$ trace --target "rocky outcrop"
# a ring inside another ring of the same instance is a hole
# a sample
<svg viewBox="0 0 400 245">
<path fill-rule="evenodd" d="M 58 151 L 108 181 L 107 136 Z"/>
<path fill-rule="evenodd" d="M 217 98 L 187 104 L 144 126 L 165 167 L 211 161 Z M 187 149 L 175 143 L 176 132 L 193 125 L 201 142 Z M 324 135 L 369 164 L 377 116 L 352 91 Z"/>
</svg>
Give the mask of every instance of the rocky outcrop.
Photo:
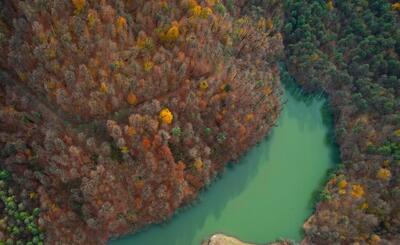
<svg viewBox="0 0 400 245">
<path fill-rule="evenodd" d="M 253 244 L 247 243 L 240 240 L 236 238 L 222 234 L 214 234 L 206 241 L 201 244 L 204 245 L 255 245 Z"/>
<path fill-rule="evenodd" d="M 202 243 L 201 245 L 256 245 L 252 243 L 247 243 L 243 241 L 242 241 L 237 238 L 220 233 L 219 233 L 212 235 L 210 238 L 203 242 Z M 279 239 L 278 241 L 272 243 L 268 243 L 268 245 L 290 245 L 297 244 L 290 240 L 283 239 Z M 301 245 L 305 245 L 309 243 L 306 243 L 308 242 L 302 241 Z"/>
</svg>

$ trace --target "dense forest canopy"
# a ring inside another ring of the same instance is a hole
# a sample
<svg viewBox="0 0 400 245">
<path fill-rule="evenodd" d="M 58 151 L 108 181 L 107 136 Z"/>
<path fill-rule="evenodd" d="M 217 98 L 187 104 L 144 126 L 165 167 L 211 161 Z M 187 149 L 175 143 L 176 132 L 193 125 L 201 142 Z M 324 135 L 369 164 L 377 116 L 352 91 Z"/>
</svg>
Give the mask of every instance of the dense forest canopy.
<svg viewBox="0 0 400 245">
<path fill-rule="evenodd" d="M 0 184 L 0 242 L 8 244 L 104 244 L 109 239 L 170 218 L 178 208 L 193 201 L 202 187 L 207 186 L 229 161 L 234 160 L 252 145 L 259 141 L 274 124 L 280 109 L 279 71 L 276 62 L 282 52 L 282 38 L 266 18 L 232 15 L 220 1 L 170 0 L 166 1 L 80 0 L 37 0 L 31 1 L 13 0 L 1 2 L 0 35 L 0 155 L 2 176 Z"/>
<path fill-rule="evenodd" d="M 331 177 L 322 195 L 322 200 L 317 206 L 315 215 L 305 224 L 306 238 L 308 242 L 319 244 L 323 241 L 329 243 L 342 242 L 340 243 L 365 242 L 373 244 L 384 244 L 399 241 L 400 228 L 400 132 L 400 28 L 399 3 L 384 0 L 328 1 L 290 1 L 285 1 L 285 23 L 283 28 L 286 57 L 290 70 L 300 84 L 311 91 L 322 90 L 329 95 L 331 104 L 335 112 L 336 137 L 340 147 L 343 164 L 341 169 Z"/>
<path fill-rule="evenodd" d="M 284 0 L 204 0 L 100 0 L 12 0 L 0 2 L 0 215 L 0 244 L 53 244 L 57 241 L 66 244 L 93 244 L 106 243 L 107 239 L 168 219 L 180 207 L 194 200 L 200 190 L 220 172 L 228 161 L 235 159 L 258 141 L 273 125 L 280 110 L 280 81 L 277 61 L 282 59 L 282 35 L 285 51 L 285 61 L 289 71 L 303 88 L 310 92 L 321 91 L 328 96 L 334 115 L 336 141 L 340 147 L 342 163 L 329 179 L 320 196 L 314 215 L 304 224 L 306 244 L 398 244 L 400 238 L 400 2 L 392 0 Z"/>
</svg>

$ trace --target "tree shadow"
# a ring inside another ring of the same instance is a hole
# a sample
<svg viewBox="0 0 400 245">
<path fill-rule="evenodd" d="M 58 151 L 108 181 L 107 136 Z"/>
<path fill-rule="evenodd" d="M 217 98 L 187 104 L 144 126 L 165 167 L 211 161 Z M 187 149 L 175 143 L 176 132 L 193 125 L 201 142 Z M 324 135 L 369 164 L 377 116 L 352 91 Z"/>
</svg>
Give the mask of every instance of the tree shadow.
<svg viewBox="0 0 400 245">
<path fill-rule="evenodd" d="M 324 126 L 326 132 L 324 136 L 324 144 L 329 150 L 329 157 L 328 155 L 329 162 L 334 164 L 328 169 L 327 169 L 325 174 L 318 179 L 318 187 L 313 192 L 307 204 L 308 209 L 314 210 L 317 203 L 320 199 L 321 192 L 324 188 L 329 176 L 333 173 L 340 162 L 340 150 L 335 137 L 334 118 L 332 108 L 330 107 L 327 94 L 321 93 L 311 93 L 304 91 L 287 70 L 284 64 L 280 64 L 281 82 L 285 92 L 285 98 L 296 101 L 290 104 L 286 107 L 289 118 L 290 117 L 302 118 L 301 123 L 307 122 L 307 125 L 311 125 L 313 130 L 316 127 Z M 314 110 L 314 113 L 309 113 L 312 106 L 318 106 L 320 110 Z M 304 235 L 304 231 L 302 227 L 299 227 L 299 234 Z M 301 128 L 305 127 L 301 124 Z M 302 110 L 304 106 L 306 109 Z"/>
<path fill-rule="evenodd" d="M 325 95 L 321 93 L 309 93 L 302 89 L 295 80 L 288 72 L 283 64 L 281 64 L 280 69 L 281 83 L 283 87 L 285 92 L 283 98 L 285 100 L 292 100 L 293 102 L 288 104 L 285 108 L 287 115 L 291 118 L 300 118 L 304 120 L 298 120 L 300 128 L 304 130 L 307 122 L 307 127 L 312 130 L 321 125 L 320 116 L 320 112 L 312 109 L 322 107 L 326 99 Z M 311 110 L 314 113 L 310 113 Z"/>
</svg>

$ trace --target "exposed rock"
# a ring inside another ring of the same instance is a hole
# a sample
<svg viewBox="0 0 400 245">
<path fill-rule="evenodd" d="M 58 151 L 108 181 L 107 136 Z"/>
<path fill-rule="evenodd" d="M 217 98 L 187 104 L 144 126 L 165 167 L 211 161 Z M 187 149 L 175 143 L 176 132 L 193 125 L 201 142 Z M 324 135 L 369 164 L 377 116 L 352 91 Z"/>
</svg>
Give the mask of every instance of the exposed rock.
<svg viewBox="0 0 400 245">
<path fill-rule="evenodd" d="M 254 245 L 254 244 L 243 242 L 236 238 L 222 234 L 214 234 L 206 241 L 201 244 L 204 245 Z"/>
</svg>

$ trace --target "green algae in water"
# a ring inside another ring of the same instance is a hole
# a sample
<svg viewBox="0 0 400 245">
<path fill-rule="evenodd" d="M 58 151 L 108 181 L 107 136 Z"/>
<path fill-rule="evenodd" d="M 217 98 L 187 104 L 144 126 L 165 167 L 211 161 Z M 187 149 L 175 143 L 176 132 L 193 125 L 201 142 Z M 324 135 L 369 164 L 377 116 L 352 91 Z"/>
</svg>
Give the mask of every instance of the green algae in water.
<svg viewBox="0 0 400 245">
<path fill-rule="evenodd" d="M 323 96 L 309 96 L 296 87 L 290 79 L 285 79 L 283 101 L 286 101 L 276 127 L 272 129 L 270 134 L 258 145 L 254 147 L 234 166 L 227 169 L 221 178 L 215 181 L 210 188 L 202 193 L 198 203 L 174 216 L 170 221 L 162 225 L 154 225 L 144 231 L 109 242 L 113 245 L 199 245 L 202 240 L 215 233 L 220 232 L 237 237 L 247 242 L 262 243 L 270 242 L 282 237 L 298 241 L 302 239 L 302 224 L 312 214 L 315 198 L 315 192 L 319 190 L 325 181 L 327 171 L 332 168 L 338 160 L 337 149 L 331 136 L 332 128 L 330 120 L 326 120 L 325 100 Z"/>
</svg>

